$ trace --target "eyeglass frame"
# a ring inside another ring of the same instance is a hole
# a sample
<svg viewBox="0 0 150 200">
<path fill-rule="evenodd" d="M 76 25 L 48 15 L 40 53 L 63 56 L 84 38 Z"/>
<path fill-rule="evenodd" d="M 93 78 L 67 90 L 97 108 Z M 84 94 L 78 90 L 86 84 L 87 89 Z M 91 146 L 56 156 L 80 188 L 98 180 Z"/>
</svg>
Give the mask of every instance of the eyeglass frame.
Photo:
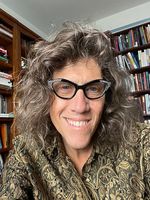
<svg viewBox="0 0 150 200">
<path fill-rule="evenodd" d="M 93 100 L 98 99 L 102 97 L 110 87 L 111 86 L 111 82 L 109 81 L 107 81 L 103 79 L 96 79 L 81 85 L 79 85 L 69 80 L 61 78 L 56 79 L 48 80 L 48 85 L 52 90 L 55 94 L 57 96 L 62 99 L 68 100 L 73 98 L 76 94 L 79 89 L 83 90 L 83 92 L 86 98 L 91 99 L 89 100 Z M 69 98 L 67 97 L 62 97 L 58 95 L 53 87 L 53 83 L 55 82 L 59 82 L 57 81 L 64 82 L 62 81 L 67 82 L 73 85 L 75 88 L 74 94 L 70 97 Z M 91 98 L 87 96 L 85 88 L 86 88 L 86 86 L 92 83 L 94 83 L 95 82 L 101 82 L 106 84 L 106 86 L 103 92 L 100 96 L 95 98 Z"/>
</svg>

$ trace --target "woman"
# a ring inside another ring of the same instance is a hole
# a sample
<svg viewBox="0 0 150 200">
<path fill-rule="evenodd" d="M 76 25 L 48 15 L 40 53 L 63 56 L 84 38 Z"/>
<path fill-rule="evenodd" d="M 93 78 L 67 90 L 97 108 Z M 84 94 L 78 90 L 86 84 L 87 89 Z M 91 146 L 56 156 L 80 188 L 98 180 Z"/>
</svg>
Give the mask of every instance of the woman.
<svg viewBox="0 0 150 200">
<path fill-rule="evenodd" d="M 129 96 L 130 88 L 130 81 L 127 73 L 119 68 L 116 64 L 110 42 L 106 35 L 96 30 L 73 23 L 67 23 L 52 41 L 42 41 L 35 44 L 29 55 L 28 63 L 28 67 L 25 74 L 20 81 L 17 87 L 16 102 L 16 113 L 15 124 L 18 134 L 14 141 L 14 148 L 10 153 L 3 172 L 3 186 L 0 194 L 2 199 L 33 199 L 44 200 L 48 199 L 73 200 L 103 200 L 123 200 L 148 199 L 150 195 L 150 169 L 149 142 L 150 128 L 143 124 L 138 123 L 136 110 Z"/>
</svg>

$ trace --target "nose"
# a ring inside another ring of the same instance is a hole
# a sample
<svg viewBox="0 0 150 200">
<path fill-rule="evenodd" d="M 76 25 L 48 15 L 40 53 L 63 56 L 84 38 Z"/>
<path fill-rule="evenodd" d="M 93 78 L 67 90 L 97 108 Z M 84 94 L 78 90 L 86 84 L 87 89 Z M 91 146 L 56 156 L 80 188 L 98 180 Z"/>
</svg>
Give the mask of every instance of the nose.
<svg viewBox="0 0 150 200">
<path fill-rule="evenodd" d="M 72 111 L 74 111 L 78 113 L 81 113 L 88 112 L 90 108 L 89 101 L 84 94 L 83 90 L 79 89 L 76 94 L 71 100 L 71 107 Z"/>
</svg>

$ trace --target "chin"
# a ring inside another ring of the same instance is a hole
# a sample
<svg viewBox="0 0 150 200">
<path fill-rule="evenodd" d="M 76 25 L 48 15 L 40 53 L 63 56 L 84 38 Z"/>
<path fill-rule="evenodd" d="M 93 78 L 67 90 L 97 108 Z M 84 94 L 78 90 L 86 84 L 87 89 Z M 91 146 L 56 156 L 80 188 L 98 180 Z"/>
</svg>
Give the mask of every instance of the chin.
<svg viewBox="0 0 150 200">
<path fill-rule="evenodd" d="M 86 141 L 88 142 L 84 141 L 83 142 L 79 140 L 75 141 L 75 139 L 73 143 L 70 143 L 70 146 L 72 149 L 81 150 L 89 148 L 91 145 L 91 144 L 90 140 Z"/>
</svg>

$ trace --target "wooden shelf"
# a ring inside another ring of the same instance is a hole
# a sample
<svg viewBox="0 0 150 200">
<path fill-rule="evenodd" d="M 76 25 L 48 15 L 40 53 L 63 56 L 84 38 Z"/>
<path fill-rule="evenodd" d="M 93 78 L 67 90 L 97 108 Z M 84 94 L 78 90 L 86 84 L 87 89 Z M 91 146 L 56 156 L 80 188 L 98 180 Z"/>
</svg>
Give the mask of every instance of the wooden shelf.
<svg viewBox="0 0 150 200">
<path fill-rule="evenodd" d="M 0 44 L 5 46 L 11 43 L 12 43 L 13 40 L 14 39 L 2 33 L 0 33 Z"/>
<path fill-rule="evenodd" d="M 122 55 L 123 55 L 129 52 L 134 52 L 135 51 L 142 50 L 150 48 L 150 43 L 140 46 L 130 48 L 126 48 L 128 49 L 122 51 L 118 51 L 114 50 L 116 56 L 121 54 Z"/>
<path fill-rule="evenodd" d="M 121 67 L 128 70 L 129 74 L 131 74 L 132 81 L 133 87 L 134 89 L 139 88 L 147 88 L 147 90 L 143 90 L 131 92 L 131 96 L 138 98 L 142 108 L 144 114 L 148 110 L 149 106 L 150 96 L 150 79 L 149 81 L 150 67 L 149 58 L 150 50 L 149 52 L 150 46 L 150 40 L 148 36 L 148 27 L 150 24 L 150 22 L 146 22 L 137 26 L 132 27 L 112 34 L 109 36 L 111 40 L 114 53 L 115 58 L 116 56 L 117 63 L 119 63 Z M 144 119 L 148 120 L 150 119 L 150 115 L 145 115 L 143 114 Z M 140 64 L 143 67 L 138 68 Z M 143 66 L 146 65 L 148 66 Z"/>
<path fill-rule="evenodd" d="M 10 88 L 11 89 L 7 88 L 9 89 L 4 88 L 6 89 L 0 87 L 0 94 L 6 95 L 7 96 L 11 96 L 13 94 L 13 90 Z"/>
<path fill-rule="evenodd" d="M 150 94 L 150 89 L 146 90 L 132 92 L 131 93 L 134 97 L 138 97 L 146 94 Z"/>
<path fill-rule="evenodd" d="M 11 63 L 7 63 L 2 61 L 0 61 L 0 69 L 4 69 L 4 68 L 9 70 L 13 70 L 11 69 L 13 68 Z"/>
<path fill-rule="evenodd" d="M 28 53 L 28 48 L 24 48 L 24 47 L 28 47 L 28 41 L 30 44 L 32 40 L 34 42 L 40 39 L 41 41 L 41 39 L 38 35 L 22 24 L 17 20 L 1 9 L 0 16 L 0 20 L 1 28 L 4 28 L 3 29 L 0 33 L 0 46 L 4 49 L 7 54 L 8 59 L 8 63 L 1 60 L 0 61 L 0 71 L 10 74 L 12 74 L 13 78 L 13 85 L 15 85 L 17 81 L 17 77 L 19 76 L 21 69 L 21 57 L 26 53 Z M 0 95 L 2 95 L 2 101 L 6 99 L 7 106 L 5 108 L 4 106 L 4 111 L 10 113 L 10 115 L 3 115 L 1 114 L 0 120 L 0 124 L 6 124 L 8 128 L 11 126 L 14 120 L 13 113 L 12 116 L 13 110 L 13 105 L 14 89 L 10 87 L 0 86 Z M 16 132 L 16 127 L 13 127 L 10 132 L 10 143 L 12 146 L 12 138 L 15 136 Z M 10 148 L 5 148 L 7 149 L 2 149 L 1 148 L 0 153 L 3 153 L 4 162 L 5 161 L 5 157 L 7 157 L 7 153 L 9 152 Z M 11 35 L 12 33 L 12 37 L 6 35 L 10 33 Z M 3 34 L 2 31 L 7 31 Z"/>
<path fill-rule="evenodd" d="M 131 74 L 142 73 L 142 72 L 149 71 L 150 73 L 150 66 L 144 66 L 146 67 L 136 68 L 138 69 L 133 69 L 129 71 Z"/>
<path fill-rule="evenodd" d="M 2 117 L 0 117 L 0 122 L 7 122 L 5 123 L 9 122 L 12 122 L 14 118 Z"/>
<path fill-rule="evenodd" d="M 145 120 L 150 119 L 150 114 L 144 114 L 143 116 Z"/>
<path fill-rule="evenodd" d="M 3 148 L 1 149 L 0 150 L 0 154 L 7 153 L 8 153 L 10 149 L 8 148 Z"/>
</svg>

